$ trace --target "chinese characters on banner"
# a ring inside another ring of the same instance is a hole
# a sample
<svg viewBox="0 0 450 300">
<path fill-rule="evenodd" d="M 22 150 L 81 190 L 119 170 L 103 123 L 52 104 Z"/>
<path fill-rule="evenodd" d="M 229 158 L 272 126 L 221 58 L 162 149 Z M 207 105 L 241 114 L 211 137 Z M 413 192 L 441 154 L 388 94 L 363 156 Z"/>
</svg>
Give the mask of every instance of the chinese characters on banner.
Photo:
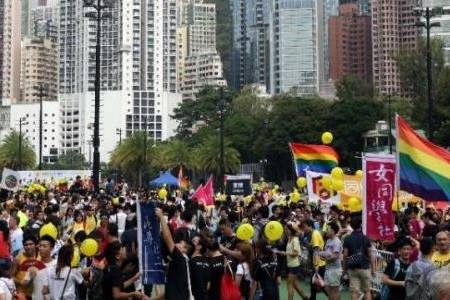
<svg viewBox="0 0 450 300">
<path fill-rule="evenodd" d="M 364 232 L 370 239 L 379 240 L 394 240 L 394 226 L 395 222 L 394 215 L 392 211 L 392 203 L 395 191 L 395 184 L 396 170 L 395 157 L 391 155 L 378 155 L 368 154 L 363 159 L 363 168 L 365 173 L 363 187 L 364 185 L 363 198 L 363 228 Z"/>
</svg>

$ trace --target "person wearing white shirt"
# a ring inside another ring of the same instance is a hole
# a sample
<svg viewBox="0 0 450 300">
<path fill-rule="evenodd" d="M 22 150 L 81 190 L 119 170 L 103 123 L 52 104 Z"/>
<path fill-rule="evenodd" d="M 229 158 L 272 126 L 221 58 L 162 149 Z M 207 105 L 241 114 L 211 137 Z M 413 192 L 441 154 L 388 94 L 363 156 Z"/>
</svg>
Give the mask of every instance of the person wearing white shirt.
<svg viewBox="0 0 450 300">
<path fill-rule="evenodd" d="M 109 219 L 110 224 L 111 223 L 115 223 L 118 227 L 118 230 L 119 240 L 121 236 L 125 229 L 127 215 L 123 212 L 123 208 L 122 207 L 118 207 L 117 210 L 116 214 L 111 215 Z"/>
<path fill-rule="evenodd" d="M 58 259 L 56 265 L 47 268 L 48 281 L 48 285 L 44 287 L 44 294 L 49 294 L 51 299 L 57 300 L 61 299 L 68 300 L 76 300 L 76 285 L 83 283 L 83 278 L 78 268 L 71 268 L 71 263 L 73 256 L 73 247 L 70 245 L 64 245 L 60 250 L 58 254 Z"/>
<path fill-rule="evenodd" d="M 23 230 L 18 226 L 20 221 L 18 216 L 17 215 L 15 216 L 11 216 L 9 220 L 10 238 L 11 248 L 11 252 L 12 256 L 16 256 L 23 247 L 22 243 L 23 241 Z"/>
<path fill-rule="evenodd" d="M 47 268 L 49 268 L 56 265 L 56 260 L 52 259 L 51 253 L 53 249 L 55 244 L 55 240 L 51 237 L 45 234 L 40 240 L 39 245 L 39 255 L 41 260 L 45 266 L 45 268 L 39 270 L 35 267 L 29 268 L 30 276 L 33 286 L 32 300 L 45 300 L 44 293 L 44 287 L 49 285 L 48 272 Z"/>
<path fill-rule="evenodd" d="M 0 299 L 5 300 L 12 300 L 14 297 L 16 289 L 14 281 L 11 278 L 11 269 L 12 265 L 10 261 L 6 261 L 0 265 Z"/>
</svg>

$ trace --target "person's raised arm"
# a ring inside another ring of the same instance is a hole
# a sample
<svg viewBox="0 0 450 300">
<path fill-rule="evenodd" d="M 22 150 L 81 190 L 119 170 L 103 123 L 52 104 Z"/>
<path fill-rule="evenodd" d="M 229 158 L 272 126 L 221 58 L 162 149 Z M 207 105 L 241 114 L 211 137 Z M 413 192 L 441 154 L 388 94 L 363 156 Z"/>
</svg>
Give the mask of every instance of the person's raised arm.
<svg viewBox="0 0 450 300">
<path fill-rule="evenodd" d="M 155 208 L 155 213 L 158 218 L 159 218 L 160 222 L 161 230 L 163 239 L 167 247 L 169 252 L 172 253 L 174 249 L 175 245 L 169 228 L 166 221 L 165 220 L 163 212 L 160 208 Z"/>
</svg>

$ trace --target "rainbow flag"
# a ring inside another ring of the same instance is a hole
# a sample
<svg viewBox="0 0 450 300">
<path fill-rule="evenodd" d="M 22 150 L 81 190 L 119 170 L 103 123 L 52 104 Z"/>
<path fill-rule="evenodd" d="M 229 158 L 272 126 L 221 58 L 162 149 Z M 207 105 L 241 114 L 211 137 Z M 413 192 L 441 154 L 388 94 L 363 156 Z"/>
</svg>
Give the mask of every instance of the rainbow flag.
<svg viewBox="0 0 450 300">
<path fill-rule="evenodd" d="M 399 179 L 400 189 L 408 192 L 429 201 L 450 201 L 450 152 L 432 143 L 426 139 L 418 135 L 403 118 L 398 115 L 396 119 L 397 137 L 397 151 L 399 168 Z"/>
<path fill-rule="evenodd" d="M 338 155 L 333 148 L 328 146 L 322 145 L 315 145 L 295 143 L 289 143 L 290 148 L 293 156 L 296 173 L 298 177 L 306 175 L 306 171 L 311 171 L 325 173 L 329 173 L 331 169 L 337 166 L 339 158 Z"/>
</svg>

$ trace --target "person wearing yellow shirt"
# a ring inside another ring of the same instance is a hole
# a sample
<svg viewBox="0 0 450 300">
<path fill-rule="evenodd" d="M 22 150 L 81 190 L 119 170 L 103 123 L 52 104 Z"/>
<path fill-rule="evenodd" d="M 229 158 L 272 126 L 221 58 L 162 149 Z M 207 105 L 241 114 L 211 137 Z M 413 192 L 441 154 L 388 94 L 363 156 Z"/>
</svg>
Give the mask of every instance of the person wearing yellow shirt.
<svg viewBox="0 0 450 300">
<path fill-rule="evenodd" d="M 97 227 L 97 221 L 95 215 L 95 211 L 93 207 L 89 206 L 86 207 L 87 214 L 85 220 L 85 231 L 88 236 L 91 232 L 93 232 Z"/>
<path fill-rule="evenodd" d="M 432 263 L 438 268 L 450 265 L 450 240 L 449 233 L 445 231 L 440 231 L 436 236 L 436 249 L 437 249 L 433 254 L 431 258 Z"/>
<path fill-rule="evenodd" d="M 14 259 L 13 265 L 13 269 L 14 279 L 18 292 L 23 293 L 28 297 L 31 298 L 33 290 L 32 291 L 32 286 L 30 283 L 30 278 L 28 273 L 28 269 L 33 266 L 36 262 L 40 260 L 37 254 L 37 239 L 34 235 L 26 233 L 23 239 L 23 252 L 20 252 Z"/>
<path fill-rule="evenodd" d="M 300 285 L 298 280 L 298 276 L 301 272 L 300 265 L 300 260 L 299 258 L 301 250 L 299 239 L 296 235 L 297 233 L 292 224 L 285 225 L 285 233 L 287 237 L 288 241 L 286 247 L 286 252 L 275 252 L 279 254 L 286 256 L 287 268 L 288 272 L 287 282 L 288 296 L 288 300 L 294 300 L 294 293 L 296 290 L 303 299 L 309 299 L 305 294 Z"/>
<path fill-rule="evenodd" d="M 304 220 L 302 223 L 302 231 L 309 241 L 309 244 L 312 249 L 313 257 L 313 265 L 316 273 L 320 275 L 323 279 L 324 278 L 326 262 L 319 255 L 320 252 L 323 251 L 325 244 L 323 237 L 320 231 L 314 229 L 314 222 L 311 220 Z M 319 290 L 317 286 L 311 281 L 311 294 L 310 299 L 315 300 L 316 299 L 316 295 Z"/>
</svg>

